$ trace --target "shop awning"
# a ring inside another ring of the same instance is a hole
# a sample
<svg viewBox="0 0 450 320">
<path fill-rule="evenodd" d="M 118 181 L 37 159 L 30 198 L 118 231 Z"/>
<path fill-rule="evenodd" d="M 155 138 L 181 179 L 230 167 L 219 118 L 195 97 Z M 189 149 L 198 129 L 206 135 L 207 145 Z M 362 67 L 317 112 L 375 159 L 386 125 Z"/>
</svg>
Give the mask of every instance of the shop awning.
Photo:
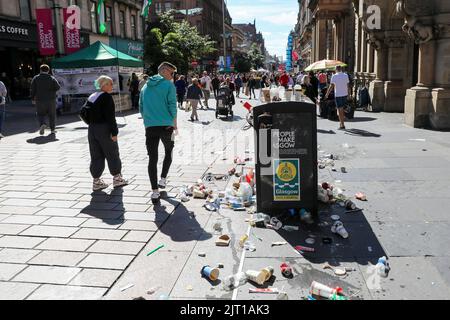
<svg viewBox="0 0 450 320">
<path fill-rule="evenodd" d="M 99 41 L 97 41 L 90 46 L 65 57 L 55 59 L 52 63 L 52 67 L 55 69 L 63 69 L 101 67 L 110 66 L 135 67 L 143 67 L 143 61 L 123 53 L 112 48 Z"/>
</svg>

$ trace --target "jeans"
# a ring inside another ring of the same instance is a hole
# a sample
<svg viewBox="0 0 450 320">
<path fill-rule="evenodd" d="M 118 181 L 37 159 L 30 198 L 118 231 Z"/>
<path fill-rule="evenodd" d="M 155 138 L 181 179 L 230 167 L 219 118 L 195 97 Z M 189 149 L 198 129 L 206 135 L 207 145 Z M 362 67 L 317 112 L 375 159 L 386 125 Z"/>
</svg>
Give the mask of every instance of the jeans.
<svg viewBox="0 0 450 320">
<path fill-rule="evenodd" d="M 90 124 L 88 130 L 88 134 L 89 148 L 91 157 L 90 170 L 92 177 L 96 179 L 101 177 L 105 168 L 105 159 L 107 160 L 110 173 L 114 176 L 121 173 L 122 166 L 119 153 L 118 143 L 111 140 L 111 136 L 110 129 L 108 124 Z"/>
<path fill-rule="evenodd" d="M 173 127 L 162 126 L 158 127 L 146 127 L 146 144 L 147 150 L 149 157 L 148 172 L 151 184 L 153 190 L 158 190 L 157 177 L 158 150 L 160 139 L 164 145 L 165 151 L 165 157 L 163 162 L 163 166 L 161 176 L 162 178 L 166 178 L 168 174 L 172 161 L 172 153 L 174 146 L 174 141 L 172 141 Z"/>
</svg>

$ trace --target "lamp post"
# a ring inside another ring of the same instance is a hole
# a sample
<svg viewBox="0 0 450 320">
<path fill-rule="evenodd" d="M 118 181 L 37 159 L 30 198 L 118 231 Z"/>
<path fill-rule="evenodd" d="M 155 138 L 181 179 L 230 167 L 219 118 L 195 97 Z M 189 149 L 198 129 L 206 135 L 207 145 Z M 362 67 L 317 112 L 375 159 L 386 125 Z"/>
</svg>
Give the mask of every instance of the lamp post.
<svg viewBox="0 0 450 320">
<path fill-rule="evenodd" d="M 226 69 L 226 43 L 225 26 L 225 0 L 222 0 L 222 4 L 223 22 L 223 54 L 224 72 Z"/>
</svg>

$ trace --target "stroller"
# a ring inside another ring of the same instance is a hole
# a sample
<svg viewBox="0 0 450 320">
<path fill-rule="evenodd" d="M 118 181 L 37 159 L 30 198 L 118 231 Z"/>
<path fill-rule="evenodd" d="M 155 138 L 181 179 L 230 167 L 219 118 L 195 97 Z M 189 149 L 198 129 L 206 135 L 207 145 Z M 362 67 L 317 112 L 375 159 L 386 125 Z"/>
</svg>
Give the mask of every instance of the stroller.
<svg viewBox="0 0 450 320">
<path fill-rule="evenodd" d="M 227 117 L 227 120 L 230 114 L 232 119 L 233 118 L 233 114 L 232 107 L 234 103 L 234 98 L 233 93 L 229 87 L 227 86 L 223 86 L 219 88 L 218 93 L 216 97 L 216 110 L 215 115 L 218 119 L 219 115 L 223 115 Z"/>
<path fill-rule="evenodd" d="M 337 114 L 337 110 L 335 101 L 334 90 L 331 91 L 327 99 L 325 99 L 328 88 L 323 88 L 319 95 L 319 109 L 320 117 L 325 118 L 332 121 L 338 121 L 339 119 Z M 355 104 L 352 100 L 352 102 L 347 102 L 347 104 L 344 108 L 345 115 L 346 119 L 353 119 L 356 108 Z"/>
</svg>

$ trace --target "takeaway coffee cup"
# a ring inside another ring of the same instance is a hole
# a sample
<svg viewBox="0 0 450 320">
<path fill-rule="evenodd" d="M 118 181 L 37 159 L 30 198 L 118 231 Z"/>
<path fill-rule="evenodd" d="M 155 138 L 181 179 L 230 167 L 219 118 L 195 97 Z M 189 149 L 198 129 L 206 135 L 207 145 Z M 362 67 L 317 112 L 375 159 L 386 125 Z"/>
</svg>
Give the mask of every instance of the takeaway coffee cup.
<svg viewBox="0 0 450 320">
<path fill-rule="evenodd" d="M 263 285 L 266 280 L 266 274 L 263 272 L 261 271 L 249 270 L 245 273 L 248 279 L 249 280 L 254 282 L 258 284 L 259 285 Z"/>
<path fill-rule="evenodd" d="M 211 281 L 215 281 L 218 279 L 219 275 L 219 269 L 208 266 L 204 266 L 201 271 L 202 276 L 203 276 L 211 280 Z"/>
<path fill-rule="evenodd" d="M 261 271 L 264 275 L 265 276 L 265 280 L 264 282 L 268 281 L 272 276 L 274 272 L 274 268 L 270 266 L 268 267 L 267 267 L 261 270 Z"/>
</svg>

